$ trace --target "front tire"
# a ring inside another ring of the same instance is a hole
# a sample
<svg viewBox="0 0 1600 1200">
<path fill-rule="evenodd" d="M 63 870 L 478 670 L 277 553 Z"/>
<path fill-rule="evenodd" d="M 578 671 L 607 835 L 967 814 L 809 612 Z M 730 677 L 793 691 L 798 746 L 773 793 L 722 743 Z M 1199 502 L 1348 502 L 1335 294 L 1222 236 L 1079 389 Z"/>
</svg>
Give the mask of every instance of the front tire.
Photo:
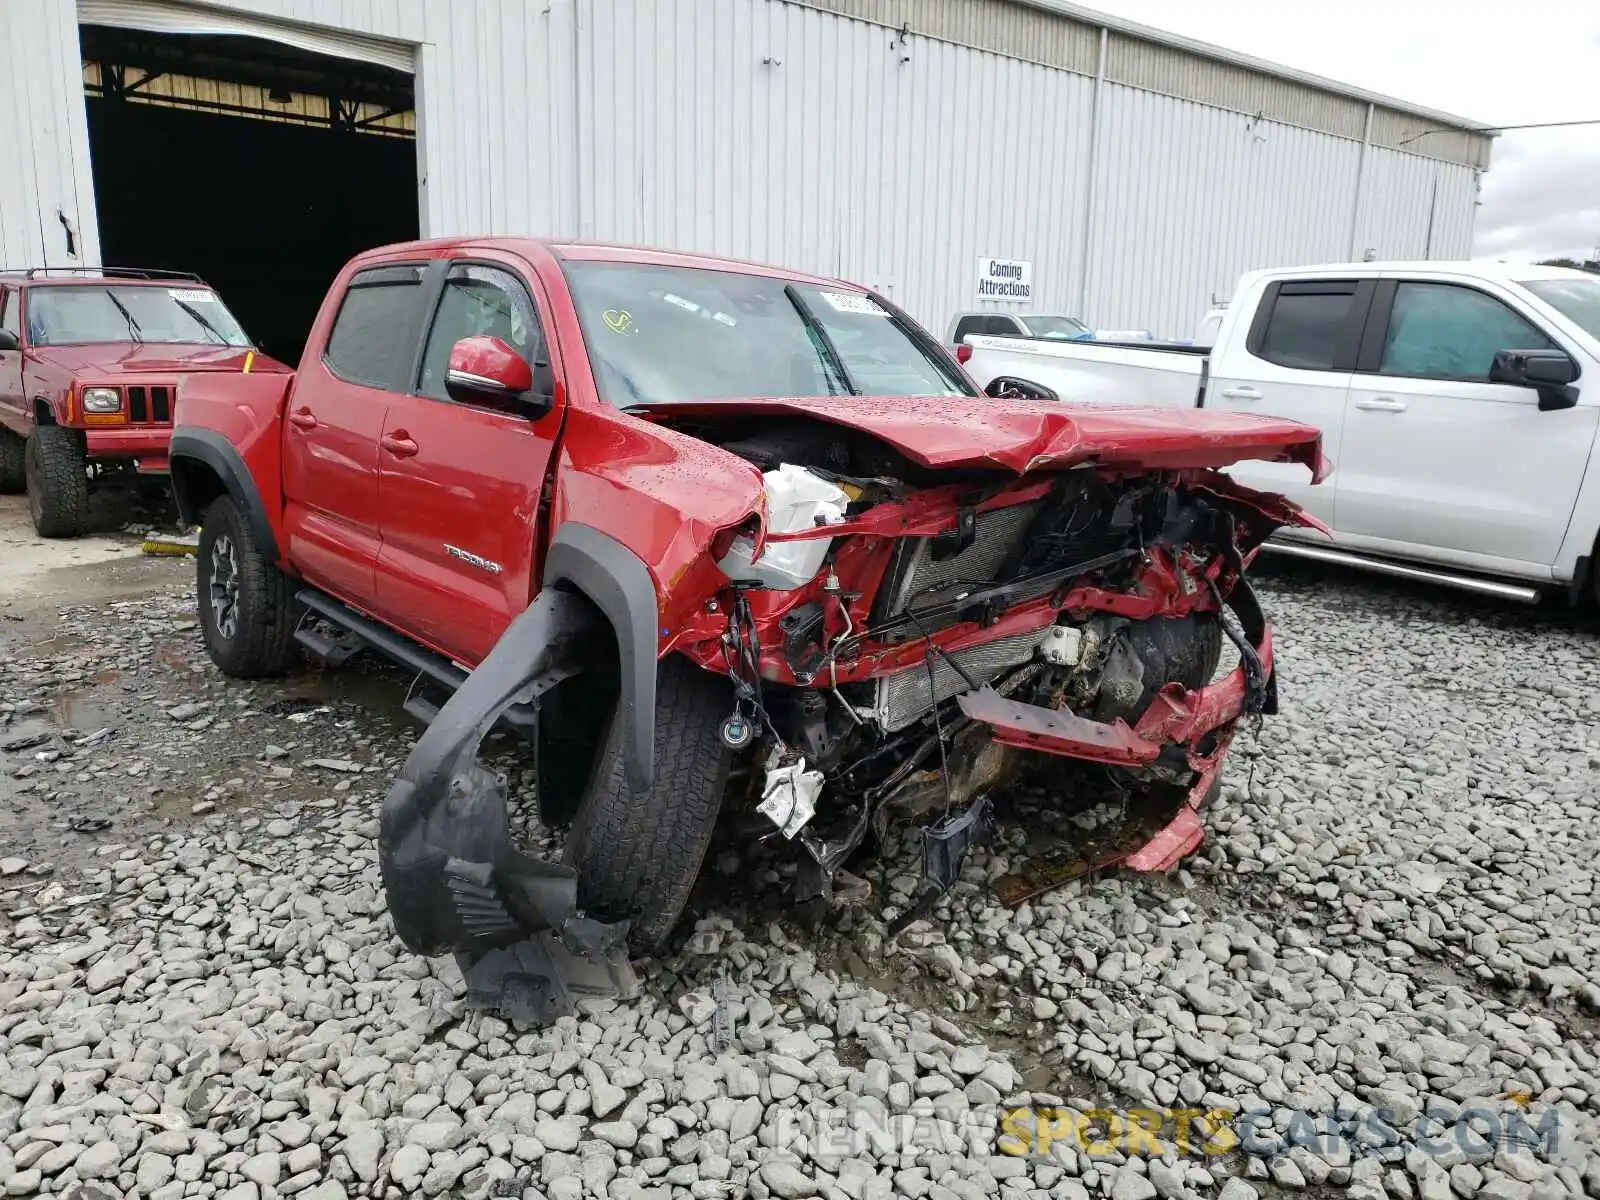
<svg viewBox="0 0 1600 1200">
<path fill-rule="evenodd" d="M 81 535 L 88 523 L 88 484 L 86 451 L 79 431 L 53 425 L 40 425 L 27 439 L 24 452 L 24 474 L 32 521 L 39 536 L 49 538 L 69 538 Z"/>
<path fill-rule="evenodd" d="M 0 428 L 0 494 L 21 494 L 26 490 L 25 439 L 6 428 Z"/>
<path fill-rule="evenodd" d="M 298 616 L 292 580 L 279 571 L 253 533 L 249 522 L 231 497 L 224 495 L 213 502 L 205 512 L 197 549 L 197 599 L 204 641 L 210 658 L 225 675 L 245 679 L 278 676 L 286 672 L 296 659 L 297 647 L 294 637 Z"/>
<path fill-rule="evenodd" d="M 631 920 L 630 945 L 639 954 L 656 950 L 671 931 L 687 903 L 707 851 L 727 784 L 733 754 L 720 739 L 719 727 L 734 705 L 727 681 L 674 654 L 659 662 L 655 716 L 655 774 L 652 788 L 636 796 L 628 786 L 622 755 L 623 722 L 612 716 L 603 749 L 571 827 L 563 860 L 578 870 L 578 901 L 587 916 L 606 921 Z"/>
</svg>

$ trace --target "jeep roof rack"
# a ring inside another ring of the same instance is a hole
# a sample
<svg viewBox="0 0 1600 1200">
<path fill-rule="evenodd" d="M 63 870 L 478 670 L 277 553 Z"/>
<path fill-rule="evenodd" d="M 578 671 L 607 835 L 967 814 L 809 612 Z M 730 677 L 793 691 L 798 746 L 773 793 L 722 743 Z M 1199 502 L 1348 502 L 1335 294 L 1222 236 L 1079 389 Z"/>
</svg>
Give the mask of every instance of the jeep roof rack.
<svg viewBox="0 0 1600 1200">
<path fill-rule="evenodd" d="M 66 267 L 33 267 L 20 272 L 27 280 L 55 274 L 87 274 L 110 278 L 126 278 L 152 280 L 169 279 L 201 283 L 205 282 L 198 274 L 191 272 L 109 266 L 103 267 L 70 266 Z M 18 274 L 13 271 L 4 274 Z"/>
</svg>

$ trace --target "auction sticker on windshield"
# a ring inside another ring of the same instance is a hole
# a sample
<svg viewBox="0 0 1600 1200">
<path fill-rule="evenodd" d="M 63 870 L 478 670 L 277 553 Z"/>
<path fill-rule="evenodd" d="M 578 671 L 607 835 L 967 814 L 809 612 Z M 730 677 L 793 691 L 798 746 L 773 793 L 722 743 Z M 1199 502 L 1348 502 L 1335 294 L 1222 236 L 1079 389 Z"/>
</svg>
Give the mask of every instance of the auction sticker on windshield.
<svg viewBox="0 0 1600 1200">
<path fill-rule="evenodd" d="M 826 302 L 838 312 L 864 315 L 879 315 L 886 316 L 887 312 L 870 297 L 862 294 L 824 291 L 820 293 Z"/>
<path fill-rule="evenodd" d="M 213 301 L 215 297 L 213 291 L 202 289 L 169 289 L 169 296 L 176 301 L 183 303 L 207 303 Z"/>
</svg>

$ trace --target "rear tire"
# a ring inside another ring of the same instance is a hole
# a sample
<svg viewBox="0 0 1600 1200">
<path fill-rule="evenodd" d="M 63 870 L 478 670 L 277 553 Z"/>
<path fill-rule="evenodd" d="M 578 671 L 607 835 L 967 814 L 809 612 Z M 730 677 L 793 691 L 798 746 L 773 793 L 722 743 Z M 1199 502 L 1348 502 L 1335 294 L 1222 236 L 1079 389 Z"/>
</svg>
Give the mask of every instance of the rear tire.
<svg viewBox="0 0 1600 1200">
<path fill-rule="evenodd" d="M 613 714 L 596 767 L 571 826 L 563 860 L 578 870 L 578 901 L 587 916 L 605 921 L 631 920 L 630 945 L 639 954 L 654 951 L 674 928 L 688 900 L 706 854 L 727 785 L 732 753 L 721 741 L 719 727 L 732 709 L 733 698 L 726 681 L 673 654 L 659 663 L 655 717 L 655 774 L 652 788 L 636 796 L 628 786 L 621 750 L 623 723 Z"/>
<path fill-rule="evenodd" d="M 197 599 L 204 642 L 211 659 L 224 674 L 239 679 L 281 676 L 296 661 L 298 646 L 294 639 L 298 616 L 293 580 L 279 571 L 253 533 L 250 524 L 230 495 L 217 498 L 205 512 L 197 550 Z"/>
<path fill-rule="evenodd" d="M 0 494 L 21 494 L 26 490 L 25 439 L 6 428 L 0 428 Z"/>
<path fill-rule="evenodd" d="M 24 451 L 24 471 L 31 517 L 38 536 L 49 538 L 68 538 L 80 535 L 88 523 L 88 492 L 87 459 L 81 433 L 75 430 L 53 425 L 40 425 L 27 439 Z"/>
</svg>

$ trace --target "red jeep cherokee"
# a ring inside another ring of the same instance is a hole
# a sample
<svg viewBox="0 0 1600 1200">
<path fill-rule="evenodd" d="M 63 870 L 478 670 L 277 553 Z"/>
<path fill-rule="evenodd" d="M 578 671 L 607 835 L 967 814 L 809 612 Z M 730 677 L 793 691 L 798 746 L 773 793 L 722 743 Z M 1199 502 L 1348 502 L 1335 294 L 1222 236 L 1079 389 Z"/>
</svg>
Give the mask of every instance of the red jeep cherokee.
<svg viewBox="0 0 1600 1200">
<path fill-rule="evenodd" d="M 288 367 L 259 353 L 214 291 L 194 275 L 124 269 L 39 268 L 0 276 L 0 493 L 28 492 L 32 521 L 41 537 L 71 537 L 83 532 L 90 490 L 154 478 L 164 483 L 175 398 L 186 375 L 215 371 L 287 373 Z"/>
<path fill-rule="evenodd" d="M 997 380 L 981 395 L 944 348 L 884 298 L 851 284 L 746 263 L 616 247 L 488 238 L 391 245 L 359 256 L 332 283 L 294 376 L 200 377 L 180 398 L 171 472 L 180 509 L 202 523 L 196 585 L 204 639 L 218 667 L 242 678 L 285 671 L 302 648 L 332 662 L 371 648 L 416 672 L 407 708 L 430 721 L 389 793 L 379 827 L 379 860 L 396 931 L 418 953 L 456 952 L 473 997 L 534 1020 L 569 1010 L 574 999 L 631 987 L 625 950 L 658 946 L 684 910 L 720 812 L 793 849 L 796 904 L 861 894 L 847 862 L 895 821 L 922 826 L 927 886 L 896 927 L 927 910 L 989 823 L 989 798 L 1024 778 L 1044 778 L 1059 801 L 1148 795 L 1156 819 L 1116 857 L 1137 869 L 1166 869 L 1195 847 L 1239 717 L 1276 710 L 1272 635 L 1245 575 L 1260 542 L 1283 524 L 1315 524 L 1289 502 L 1236 485 L 1220 468 L 1250 457 L 1302 464 L 1318 480 L 1325 470 L 1316 429 L 1288 421 L 1221 412 L 1070 406 L 1025 380 Z M 561 865 L 517 848 L 507 827 L 507 782 L 477 763 L 479 741 L 500 721 L 534 741 L 541 820 L 570 828 Z M 1239 666 L 1219 672 L 1223 641 L 1234 643 Z"/>
</svg>

